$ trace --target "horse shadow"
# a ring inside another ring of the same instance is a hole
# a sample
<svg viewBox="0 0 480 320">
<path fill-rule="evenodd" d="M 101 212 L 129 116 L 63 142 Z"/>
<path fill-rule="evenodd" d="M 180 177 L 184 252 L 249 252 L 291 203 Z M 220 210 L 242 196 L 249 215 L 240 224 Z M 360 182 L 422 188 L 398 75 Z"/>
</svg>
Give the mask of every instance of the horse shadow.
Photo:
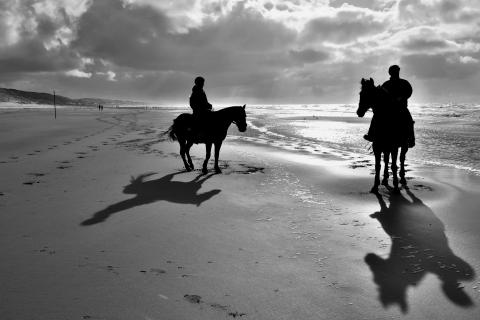
<svg viewBox="0 0 480 320">
<path fill-rule="evenodd" d="M 172 181 L 173 177 L 181 172 L 169 174 L 161 178 L 154 180 L 144 181 L 156 173 L 146 173 L 130 179 L 130 184 L 124 187 L 123 193 L 128 194 L 136 194 L 134 198 L 128 199 L 111 205 L 102 210 L 97 212 L 90 218 L 81 223 L 82 226 L 88 226 L 103 222 L 113 214 L 139 206 L 156 202 L 162 200 L 170 202 L 185 204 L 192 204 L 198 206 L 205 202 L 222 191 L 218 189 L 215 189 L 201 193 L 198 192 L 202 185 L 211 175 L 200 175 L 188 182 Z"/>
<path fill-rule="evenodd" d="M 380 301 L 384 307 L 397 304 L 403 313 L 408 312 L 407 289 L 419 285 L 420 281 L 429 273 L 436 275 L 441 282 L 442 291 L 449 300 L 458 306 L 467 307 L 474 305 L 472 301 L 458 281 L 473 280 L 475 272 L 469 264 L 454 254 L 449 246 L 443 223 L 435 216 L 434 212 L 411 192 L 408 188 L 406 191 L 412 202 L 400 194 L 390 194 L 389 199 L 390 204 L 388 208 L 381 194 L 376 194 L 381 210 L 370 216 L 380 222 L 384 230 L 391 238 L 392 243 L 389 257 L 385 259 L 372 253 L 366 254 L 365 259 L 373 274 L 374 280 L 378 287 Z"/>
</svg>

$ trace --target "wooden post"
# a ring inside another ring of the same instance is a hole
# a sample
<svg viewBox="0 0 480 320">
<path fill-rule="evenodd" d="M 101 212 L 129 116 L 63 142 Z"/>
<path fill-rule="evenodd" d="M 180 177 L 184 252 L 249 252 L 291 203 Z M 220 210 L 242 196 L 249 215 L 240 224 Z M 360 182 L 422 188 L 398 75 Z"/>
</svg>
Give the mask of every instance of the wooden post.
<svg viewBox="0 0 480 320">
<path fill-rule="evenodd" d="M 54 109 L 54 116 L 56 120 L 56 104 L 55 97 L 56 99 L 55 94 L 55 90 L 53 90 L 53 95 Z"/>
</svg>

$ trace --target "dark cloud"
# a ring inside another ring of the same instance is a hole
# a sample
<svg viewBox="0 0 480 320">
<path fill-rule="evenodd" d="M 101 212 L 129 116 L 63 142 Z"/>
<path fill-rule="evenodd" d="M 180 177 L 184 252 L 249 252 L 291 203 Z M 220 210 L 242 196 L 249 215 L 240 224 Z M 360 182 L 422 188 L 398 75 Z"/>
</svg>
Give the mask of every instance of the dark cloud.
<svg viewBox="0 0 480 320">
<path fill-rule="evenodd" d="M 20 75 L 24 73 L 35 72 L 51 72 L 62 71 L 76 68 L 81 62 L 78 54 L 70 49 L 61 39 L 57 37 L 57 31 L 62 28 L 71 24 L 70 20 L 66 14 L 63 8 L 57 7 L 53 13 L 55 18 L 42 14 L 37 14 L 34 8 L 35 1 L 24 1 L 14 5 L 10 2 L 0 4 L 0 9 L 5 14 L 15 15 L 17 20 L 22 21 L 14 30 L 5 23 L 6 19 L 0 15 L 0 31 L 3 39 L 7 39 L 14 34 L 19 39 L 10 45 L 0 45 L 0 70 L 4 73 L 17 73 Z M 16 10 L 10 13 L 12 6 Z"/>
<path fill-rule="evenodd" d="M 170 22 L 167 16 L 161 12 L 148 7 L 124 6 L 117 0 L 95 1 L 80 20 L 77 40 L 72 45 L 84 56 L 106 59 L 117 65 L 146 70 L 173 70 L 197 72 L 203 71 L 218 72 L 226 69 L 231 70 L 253 66 L 266 53 L 273 53 L 282 49 L 294 40 L 296 34 L 279 23 L 267 20 L 257 12 L 244 8 L 242 4 L 237 5 L 230 14 L 215 21 L 207 22 L 197 29 L 191 29 L 186 33 L 169 33 Z"/>
<path fill-rule="evenodd" d="M 468 61 L 462 61 L 460 57 L 452 54 L 444 55 L 428 55 L 416 54 L 402 57 L 400 65 L 405 66 L 405 70 L 411 74 L 421 79 L 435 79 L 459 80 L 468 78 L 478 73 L 480 69 L 480 65 L 477 63 L 472 63 Z"/>
<path fill-rule="evenodd" d="M 376 10 L 378 10 L 393 6 L 395 4 L 395 0 L 390 1 L 368 0 L 331 0 L 330 2 L 330 6 L 337 8 L 347 4 L 357 6 L 355 7 L 366 8 Z"/>
<path fill-rule="evenodd" d="M 277 4 L 275 7 L 277 10 L 282 11 L 288 11 L 289 9 L 288 5 L 287 5 L 284 3 L 279 3 L 281 4 Z"/>
<path fill-rule="evenodd" d="M 379 33 L 385 30 L 388 25 L 384 22 L 379 21 L 364 11 L 359 11 L 345 10 L 343 11 L 339 11 L 336 16 L 330 17 L 322 17 L 311 20 L 306 24 L 302 33 L 302 37 L 305 42 L 316 41 L 329 41 L 337 43 L 345 43 L 357 40 L 359 37 Z"/>
<path fill-rule="evenodd" d="M 320 51 L 312 49 L 305 49 L 303 50 L 290 50 L 289 52 L 290 56 L 291 56 L 296 60 L 303 63 L 314 63 L 320 61 L 324 61 L 328 59 L 329 58 L 329 54 L 328 53 L 324 51 Z"/>
<path fill-rule="evenodd" d="M 275 7 L 274 6 L 271 2 L 268 2 L 264 4 L 264 8 L 270 11 L 271 10 Z"/>
<path fill-rule="evenodd" d="M 413 21 L 417 23 L 430 23 L 440 22 L 455 23 L 457 22 L 464 23 L 469 21 L 473 21 L 480 18 L 480 11 L 477 4 L 476 8 L 469 6 L 470 2 L 463 0 L 454 1 L 452 0 L 447 0 L 427 2 L 420 2 L 416 0 L 400 0 L 398 6 L 401 19 L 407 21 Z"/>
<path fill-rule="evenodd" d="M 68 70 L 75 68 L 79 65 L 80 61 L 77 55 L 66 47 L 60 47 L 56 49 L 47 50 L 42 41 L 33 39 L 25 39 L 5 49 L 0 49 L 0 70 L 3 72 L 8 72 L 13 73 L 17 72 L 21 73 L 26 72 L 47 72 Z"/>
<path fill-rule="evenodd" d="M 444 40 L 436 39 L 420 39 L 416 38 L 418 39 L 410 39 L 406 41 L 402 44 L 402 48 L 415 51 L 420 50 L 418 51 L 431 50 L 447 48 L 448 47 L 448 43 Z"/>
</svg>

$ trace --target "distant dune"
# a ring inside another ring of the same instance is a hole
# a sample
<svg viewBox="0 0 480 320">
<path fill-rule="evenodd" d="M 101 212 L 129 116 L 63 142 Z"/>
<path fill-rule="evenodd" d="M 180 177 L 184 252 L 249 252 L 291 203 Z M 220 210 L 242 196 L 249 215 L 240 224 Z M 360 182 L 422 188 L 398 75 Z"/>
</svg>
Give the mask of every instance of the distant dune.
<svg viewBox="0 0 480 320">
<path fill-rule="evenodd" d="M 9 102 L 23 104 L 53 104 L 53 94 L 49 93 L 25 91 L 7 88 L 0 88 L 0 102 Z M 59 95 L 56 95 L 55 100 L 57 105 L 74 106 L 97 106 L 98 104 L 107 105 L 144 104 L 139 102 L 120 100 L 115 100 L 99 98 L 88 98 L 74 99 Z"/>
</svg>

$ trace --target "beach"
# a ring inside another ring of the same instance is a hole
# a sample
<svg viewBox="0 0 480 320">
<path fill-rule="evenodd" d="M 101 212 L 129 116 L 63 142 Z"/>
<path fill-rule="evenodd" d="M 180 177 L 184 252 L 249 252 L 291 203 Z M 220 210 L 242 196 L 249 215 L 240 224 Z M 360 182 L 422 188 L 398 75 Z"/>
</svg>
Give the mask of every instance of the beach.
<svg viewBox="0 0 480 320">
<path fill-rule="evenodd" d="M 432 128 L 447 121 L 427 118 L 418 121 L 418 145 L 407 158 L 408 189 L 403 187 L 399 196 L 382 185 L 379 196 L 369 193 L 373 180 L 373 157 L 361 137 L 368 127 L 368 119 L 353 119 L 332 113 L 322 114 L 319 108 L 307 113 L 287 114 L 264 107 L 248 111 L 249 129 L 242 134 L 232 125 L 220 153 L 221 174 L 214 174 L 212 159 L 206 176 L 199 171 L 205 153 L 203 145 L 193 145 L 191 153 L 196 169 L 190 173 L 184 170 L 177 143 L 162 135 L 182 109 L 170 108 L 152 110 L 129 108 L 119 109 L 59 108 L 56 120 L 51 109 L 0 109 L 0 206 L 1 288 L 0 314 L 2 319 L 423 319 L 477 319 L 480 300 L 480 243 L 478 211 L 480 203 L 480 179 L 475 154 L 456 159 L 457 152 L 448 153 L 449 138 L 430 145 L 427 138 L 436 134 Z M 477 131 L 461 131 L 454 125 L 456 138 L 463 134 L 478 142 Z M 460 127 L 477 129 L 473 120 Z"/>
</svg>

